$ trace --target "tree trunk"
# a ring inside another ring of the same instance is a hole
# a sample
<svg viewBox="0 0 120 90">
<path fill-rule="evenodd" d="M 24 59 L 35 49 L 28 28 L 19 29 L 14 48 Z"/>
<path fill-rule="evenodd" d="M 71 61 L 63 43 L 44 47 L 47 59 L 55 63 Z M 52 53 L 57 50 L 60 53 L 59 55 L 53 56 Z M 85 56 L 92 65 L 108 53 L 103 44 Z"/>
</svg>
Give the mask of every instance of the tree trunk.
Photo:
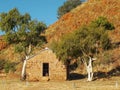
<svg viewBox="0 0 120 90">
<path fill-rule="evenodd" d="M 21 75 L 21 79 L 24 80 L 25 80 L 26 76 L 26 70 L 25 72 L 27 60 L 29 59 L 29 56 L 31 52 L 31 44 L 29 44 L 29 45 L 28 49 L 29 48 L 27 53 L 25 49 L 25 51 L 26 57 L 23 63 L 22 71 Z"/>
<path fill-rule="evenodd" d="M 25 60 L 24 60 L 22 69 L 21 78 L 23 80 L 25 80 L 25 77 L 26 73 L 25 72 L 27 60 L 29 57 L 27 55 Z"/>
<path fill-rule="evenodd" d="M 87 72 L 88 76 L 87 82 L 88 81 L 92 81 L 93 77 L 93 71 L 92 67 L 93 69 L 92 62 L 92 58 L 90 56 L 89 59 L 88 66 L 87 63 L 86 64 L 85 60 L 82 60 L 84 64 L 86 67 Z"/>
<path fill-rule="evenodd" d="M 93 69 L 92 63 L 92 59 L 93 58 L 89 57 L 89 62 L 87 66 L 87 69 L 88 77 L 87 81 L 92 81 L 93 77 L 93 71 L 92 67 Z"/>
</svg>

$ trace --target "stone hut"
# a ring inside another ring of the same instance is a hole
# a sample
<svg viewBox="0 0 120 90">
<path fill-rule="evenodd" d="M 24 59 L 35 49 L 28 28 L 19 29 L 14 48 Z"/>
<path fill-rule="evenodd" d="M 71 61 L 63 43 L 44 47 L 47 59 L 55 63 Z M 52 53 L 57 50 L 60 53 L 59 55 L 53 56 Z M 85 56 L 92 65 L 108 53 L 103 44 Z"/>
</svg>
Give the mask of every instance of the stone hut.
<svg viewBox="0 0 120 90">
<path fill-rule="evenodd" d="M 60 61 L 58 60 L 55 54 L 51 49 L 46 48 L 46 49 L 39 51 L 41 52 L 36 55 L 32 57 L 28 60 L 27 59 L 26 72 L 26 80 L 31 81 L 37 81 L 48 80 L 46 81 L 51 80 L 66 80 L 67 78 L 67 69 L 65 65 Z"/>
</svg>

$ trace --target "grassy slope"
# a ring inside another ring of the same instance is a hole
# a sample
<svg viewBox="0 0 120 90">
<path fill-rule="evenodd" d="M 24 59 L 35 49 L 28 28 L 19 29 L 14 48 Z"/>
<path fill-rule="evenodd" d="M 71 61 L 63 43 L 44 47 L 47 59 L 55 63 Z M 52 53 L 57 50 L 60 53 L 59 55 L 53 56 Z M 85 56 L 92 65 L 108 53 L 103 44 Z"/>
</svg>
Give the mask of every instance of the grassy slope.
<svg viewBox="0 0 120 90">
<path fill-rule="evenodd" d="M 86 2 L 83 4 L 74 9 L 69 13 L 65 14 L 62 18 L 49 27 L 46 31 L 46 35 L 48 40 L 49 41 L 53 39 L 57 40 L 63 35 L 79 28 L 80 26 L 88 24 L 93 20 L 100 16 L 104 16 L 108 18 L 109 21 L 113 23 L 116 29 L 115 30 L 111 32 L 110 36 L 111 36 L 113 41 L 115 42 L 119 42 L 120 40 L 120 22 L 119 24 L 120 18 L 120 0 L 88 0 L 90 1 Z"/>
</svg>

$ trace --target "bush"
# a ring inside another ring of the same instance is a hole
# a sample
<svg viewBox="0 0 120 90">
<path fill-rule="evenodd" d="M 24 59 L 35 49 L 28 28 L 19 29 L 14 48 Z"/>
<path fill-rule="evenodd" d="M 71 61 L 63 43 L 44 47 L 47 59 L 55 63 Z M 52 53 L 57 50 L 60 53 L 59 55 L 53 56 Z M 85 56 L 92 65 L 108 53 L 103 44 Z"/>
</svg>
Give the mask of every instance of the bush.
<svg viewBox="0 0 120 90">
<path fill-rule="evenodd" d="M 4 69 L 4 66 L 6 62 L 5 60 L 0 60 L 0 70 Z"/>
<path fill-rule="evenodd" d="M 9 73 L 9 71 L 15 72 L 14 71 L 16 70 L 15 65 L 16 67 L 16 63 L 15 62 L 11 62 L 7 61 L 4 66 L 5 72 L 8 73 Z"/>
<path fill-rule="evenodd" d="M 104 17 L 101 16 L 96 19 L 97 20 L 92 21 L 91 26 L 94 27 L 102 27 L 106 30 L 112 30 L 116 28 L 114 26 L 111 22 L 110 23 L 106 17 Z"/>
</svg>

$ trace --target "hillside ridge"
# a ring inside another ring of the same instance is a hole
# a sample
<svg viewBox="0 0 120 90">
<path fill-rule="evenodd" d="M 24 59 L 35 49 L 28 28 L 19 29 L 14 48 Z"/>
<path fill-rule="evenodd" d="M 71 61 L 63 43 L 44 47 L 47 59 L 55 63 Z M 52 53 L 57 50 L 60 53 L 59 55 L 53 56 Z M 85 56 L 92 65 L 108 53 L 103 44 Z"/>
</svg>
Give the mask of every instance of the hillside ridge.
<svg viewBox="0 0 120 90">
<path fill-rule="evenodd" d="M 63 35 L 73 31 L 84 25 L 88 25 L 90 22 L 94 20 L 100 16 L 104 16 L 105 17 L 111 22 L 112 22 L 115 27 L 115 28 L 116 29 L 111 32 L 110 33 L 111 40 L 114 42 L 120 42 L 120 21 L 119 23 L 120 19 L 120 0 L 89 0 L 86 2 L 74 9 L 70 12 L 66 14 L 62 17 L 56 22 L 50 26 L 49 27 L 46 31 L 45 35 L 46 35 L 48 42 L 50 42 L 54 39 L 55 40 L 59 40 L 62 35 L 63 37 Z"/>
</svg>

